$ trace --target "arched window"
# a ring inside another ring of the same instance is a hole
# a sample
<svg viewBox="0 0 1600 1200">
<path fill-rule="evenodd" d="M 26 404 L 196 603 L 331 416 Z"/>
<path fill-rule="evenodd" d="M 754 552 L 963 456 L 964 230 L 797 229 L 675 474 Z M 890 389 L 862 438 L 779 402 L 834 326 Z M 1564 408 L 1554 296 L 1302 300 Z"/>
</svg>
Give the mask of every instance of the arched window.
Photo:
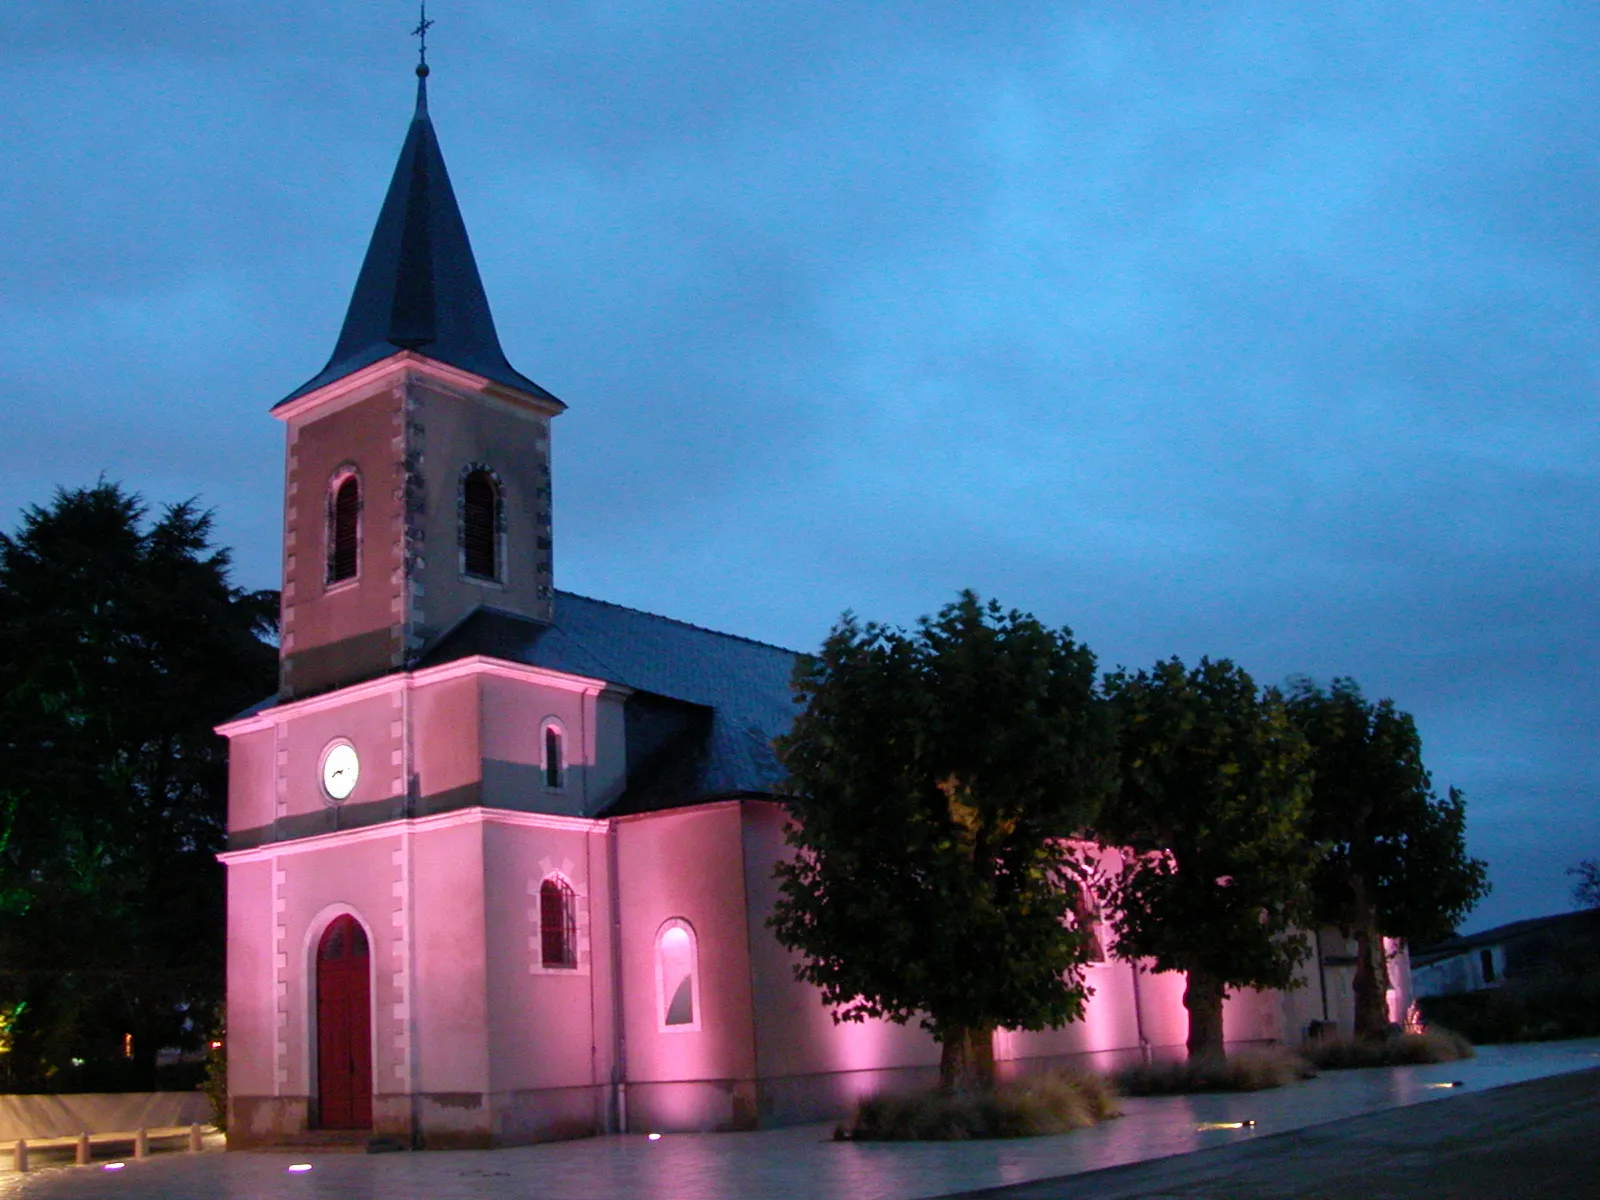
<svg viewBox="0 0 1600 1200">
<path fill-rule="evenodd" d="M 1087 883 L 1078 883 L 1073 903 L 1074 928 L 1087 934 L 1088 939 L 1086 961 L 1100 963 L 1107 961 L 1099 930 L 1100 914 L 1093 891 Z"/>
<path fill-rule="evenodd" d="M 573 889 L 565 880 L 552 876 L 544 880 L 540 887 L 540 914 L 541 960 L 544 967 L 572 968 L 577 966 L 576 899 Z"/>
<path fill-rule="evenodd" d="M 564 733 L 558 724 L 551 722 L 544 725 L 543 748 L 545 785 L 548 789 L 557 790 L 563 788 L 565 772 Z"/>
<path fill-rule="evenodd" d="M 656 958 L 659 1028 L 671 1031 L 691 1031 L 700 1029 L 699 1012 L 700 989 L 698 985 L 697 946 L 693 929 L 686 921 L 674 917 L 663 925 L 656 938 Z"/>
<path fill-rule="evenodd" d="M 359 522 L 361 510 L 360 481 L 353 471 L 336 476 L 330 491 L 328 506 L 327 563 L 327 582 L 331 584 L 355 578 L 358 572 L 360 536 Z"/>
<path fill-rule="evenodd" d="M 499 548 L 501 491 L 492 473 L 486 468 L 470 469 L 462 481 L 461 514 L 461 537 L 462 567 L 464 574 L 475 578 L 498 581 L 500 577 Z"/>
</svg>

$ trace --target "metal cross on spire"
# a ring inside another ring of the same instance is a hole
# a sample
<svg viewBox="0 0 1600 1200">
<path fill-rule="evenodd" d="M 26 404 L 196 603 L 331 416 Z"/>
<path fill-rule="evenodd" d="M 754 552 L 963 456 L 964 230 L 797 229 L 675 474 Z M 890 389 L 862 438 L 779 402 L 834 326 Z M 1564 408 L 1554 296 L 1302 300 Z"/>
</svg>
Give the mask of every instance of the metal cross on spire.
<svg viewBox="0 0 1600 1200">
<path fill-rule="evenodd" d="M 427 67 L 426 58 L 426 35 L 429 28 L 435 23 L 426 17 L 426 11 L 425 0 L 420 5 L 420 12 L 419 23 L 411 35 L 419 38 L 419 74 L 426 72 Z"/>
</svg>

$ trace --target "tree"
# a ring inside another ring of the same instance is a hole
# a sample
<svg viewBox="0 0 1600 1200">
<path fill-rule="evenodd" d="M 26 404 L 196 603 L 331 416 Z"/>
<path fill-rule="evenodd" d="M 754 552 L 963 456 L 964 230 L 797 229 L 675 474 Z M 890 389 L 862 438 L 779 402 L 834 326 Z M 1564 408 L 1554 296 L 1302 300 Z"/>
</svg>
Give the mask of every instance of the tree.
<svg viewBox="0 0 1600 1200">
<path fill-rule="evenodd" d="M 1304 677 L 1291 684 L 1288 709 L 1313 749 L 1312 836 L 1328 846 L 1315 877 L 1316 918 L 1320 924 L 1337 926 L 1358 943 L 1354 985 L 1356 1036 L 1381 1037 L 1386 1033 L 1388 976 L 1384 937 L 1422 944 L 1445 938 L 1488 891 L 1487 864 L 1465 853 L 1465 799 L 1454 787 L 1442 801 L 1434 796 L 1413 719 L 1388 700 L 1368 703 L 1354 679 L 1338 678 L 1327 691 Z"/>
<path fill-rule="evenodd" d="M 1574 903 L 1584 908 L 1600 908 L 1600 859 L 1583 859 L 1576 866 L 1568 868 L 1566 873 L 1578 877 L 1571 890 Z"/>
<path fill-rule="evenodd" d="M 1081 972 L 1090 936 L 1069 924 L 1079 887 L 1077 866 L 1065 838 L 1086 829 L 1113 784 L 1115 766 L 1107 712 L 1096 688 L 1094 655 L 1066 630 L 1050 631 L 1031 616 L 983 604 L 969 591 L 908 633 L 844 616 L 816 656 L 802 657 L 793 680 L 796 701 L 805 705 L 790 734 L 778 741 L 794 856 L 777 867 L 781 894 L 770 922 L 782 944 L 802 954 L 795 975 L 819 987 L 836 1020 L 918 1020 L 941 1043 L 941 1082 L 947 1088 L 993 1086 L 993 1029 L 1056 1027 L 1081 1016 L 1086 992 Z"/>
<path fill-rule="evenodd" d="M 211 547 L 212 516 L 189 502 L 170 506 L 151 522 L 139 497 L 103 480 L 92 487 L 58 491 L 49 507 L 29 507 L 14 535 L 0 535 L 0 1012 L 10 1020 L 10 1049 L 0 1063 L 11 1087 L 71 1086 L 75 1070 L 80 1083 L 150 1086 L 156 1049 L 198 1036 L 222 989 L 223 901 L 221 869 L 214 856 L 224 845 L 226 759 L 213 725 L 274 690 L 276 653 L 268 639 L 276 618 L 275 593 L 242 591 L 231 584 L 229 551 Z"/>
<path fill-rule="evenodd" d="M 1227 660 L 1204 659 L 1191 671 L 1177 657 L 1135 674 L 1119 671 L 1107 677 L 1106 691 L 1118 711 L 1122 786 L 1096 826 L 1105 842 L 1126 847 L 1124 871 L 1101 884 L 1120 958 L 1153 960 L 1153 970 L 1186 972 L 1187 1048 L 1193 1062 L 1223 1054 L 1223 1003 L 1229 989 L 1294 986 L 1296 966 L 1310 954 L 1302 934 L 1316 847 L 1306 836 L 1307 748 L 1273 688 L 1259 693 L 1250 675 Z"/>
</svg>

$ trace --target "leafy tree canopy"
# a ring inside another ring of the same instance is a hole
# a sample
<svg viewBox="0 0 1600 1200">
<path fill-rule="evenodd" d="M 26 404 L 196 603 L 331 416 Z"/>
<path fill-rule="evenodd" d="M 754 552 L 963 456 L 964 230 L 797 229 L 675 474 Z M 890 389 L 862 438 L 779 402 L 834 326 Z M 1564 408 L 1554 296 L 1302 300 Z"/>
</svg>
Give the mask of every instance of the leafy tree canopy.
<svg viewBox="0 0 1600 1200">
<path fill-rule="evenodd" d="M 1066 838 L 1087 828 L 1115 782 L 1115 765 L 1107 712 L 1096 688 L 1094 656 L 1065 630 L 1049 630 L 1033 618 L 966 593 L 910 633 L 844 616 L 816 655 L 801 659 L 794 681 L 795 698 L 806 707 L 777 748 L 784 766 L 793 858 L 779 865 L 780 897 L 771 923 L 781 943 L 801 953 L 796 976 L 819 987 L 838 1020 L 918 1020 L 943 1044 L 945 1083 L 992 1080 L 992 1029 L 1055 1027 L 1081 1016 L 1085 992 L 1081 972 L 1089 940 L 1067 924 L 1079 886 Z"/>
<path fill-rule="evenodd" d="M 1096 824 L 1102 839 L 1128 849 L 1124 870 L 1102 886 L 1120 958 L 1153 960 L 1153 970 L 1186 972 L 1190 1057 L 1212 1057 L 1222 1051 L 1222 1003 L 1228 988 L 1293 986 L 1296 966 L 1309 955 L 1304 938 L 1296 932 L 1309 913 L 1309 885 L 1318 847 L 1306 836 L 1308 750 L 1275 689 L 1258 690 L 1250 675 L 1227 660 L 1204 659 L 1190 671 L 1176 657 L 1133 675 L 1121 670 L 1107 677 L 1106 688 L 1119 716 L 1122 788 Z"/>
<path fill-rule="evenodd" d="M 29 507 L 14 535 L 0 535 L 0 1025 L 9 1024 L 9 1051 L 0 1057 L 0 1079 L 12 1087 L 71 1086 L 72 1059 L 84 1059 L 86 1072 L 123 1057 L 125 1034 L 134 1034 L 131 1083 L 147 1086 L 154 1051 L 184 1036 L 184 1011 L 208 1015 L 222 988 L 223 891 L 215 854 L 224 844 L 226 749 L 212 726 L 274 690 L 276 593 L 243 591 L 231 584 L 229 552 L 211 545 L 212 517 L 191 502 L 169 506 L 153 521 L 139 497 L 103 480 L 92 487 L 58 491 L 49 507 Z"/>
<path fill-rule="evenodd" d="M 1314 776 L 1311 810 L 1312 835 L 1327 847 L 1314 879 L 1317 921 L 1339 927 L 1357 940 L 1356 1029 L 1363 1037 L 1383 1034 L 1389 1021 L 1385 1001 L 1388 978 L 1382 938 L 1425 944 L 1446 937 L 1488 891 L 1487 864 L 1466 854 L 1465 801 L 1454 787 L 1443 800 L 1434 795 L 1414 720 L 1388 700 L 1367 702 L 1355 680 L 1339 677 L 1327 690 L 1304 678 L 1292 682 L 1288 708 L 1312 747 Z"/>
</svg>

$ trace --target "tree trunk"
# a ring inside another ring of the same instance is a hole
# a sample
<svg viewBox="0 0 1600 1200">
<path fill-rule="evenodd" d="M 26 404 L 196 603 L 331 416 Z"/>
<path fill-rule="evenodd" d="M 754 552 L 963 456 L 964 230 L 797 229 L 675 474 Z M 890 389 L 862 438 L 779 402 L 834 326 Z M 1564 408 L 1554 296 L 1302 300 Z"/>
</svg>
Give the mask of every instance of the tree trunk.
<svg viewBox="0 0 1600 1200">
<path fill-rule="evenodd" d="M 1189 1062 L 1224 1059 L 1223 1003 L 1225 995 L 1225 987 L 1220 979 L 1204 970 L 1192 970 L 1187 973 L 1187 981 L 1183 1002 L 1189 1014 L 1189 1029 L 1187 1043 Z"/>
<path fill-rule="evenodd" d="M 970 1029 L 953 1028 L 948 1031 L 941 1041 L 940 1090 L 946 1093 L 982 1091 L 992 1091 L 995 1083 L 995 1067 L 992 1028 Z"/>
<path fill-rule="evenodd" d="M 1387 1005 L 1388 976 L 1386 956 L 1382 937 L 1368 925 L 1356 928 L 1357 959 L 1353 982 L 1354 1004 L 1354 1032 L 1357 1039 L 1383 1038 L 1388 1034 L 1389 1017 Z"/>
</svg>

